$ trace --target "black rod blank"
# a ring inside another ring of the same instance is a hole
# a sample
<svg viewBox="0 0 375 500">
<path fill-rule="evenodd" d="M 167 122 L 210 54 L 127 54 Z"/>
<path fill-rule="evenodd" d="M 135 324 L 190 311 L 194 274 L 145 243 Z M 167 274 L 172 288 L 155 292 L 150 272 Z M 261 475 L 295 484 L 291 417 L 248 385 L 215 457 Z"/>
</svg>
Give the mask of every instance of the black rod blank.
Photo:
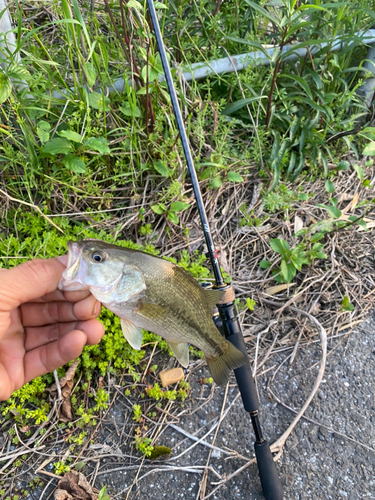
<svg viewBox="0 0 375 500">
<path fill-rule="evenodd" d="M 268 442 L 263 436 L 258 415 L 259 402 L 255 384 L 248 358 L 247 363 L 234 371 L 245 409 L 250 415 L 255 435 L 256 441 L 254 445 L 262 488 L 266 500 L 283 500 L 283 490 Z M 207 217 L 186 133 L 173 81 L 153 0 L 147 0 L 148 7 L 170 96 L 185 157 L 188 168 L 207 247 L 216 282 L 216 288 L 230 288 L 224 282 L 221 272 L 217 254 L 214 248 Z M 225 335 L 229 341 L 247 355 L 247 352 L 239 322 L 237 318 L 233 299 L 228 303 L 218 305 L 220 317 L 214 318 L 215 324 Z"/>
</svg>

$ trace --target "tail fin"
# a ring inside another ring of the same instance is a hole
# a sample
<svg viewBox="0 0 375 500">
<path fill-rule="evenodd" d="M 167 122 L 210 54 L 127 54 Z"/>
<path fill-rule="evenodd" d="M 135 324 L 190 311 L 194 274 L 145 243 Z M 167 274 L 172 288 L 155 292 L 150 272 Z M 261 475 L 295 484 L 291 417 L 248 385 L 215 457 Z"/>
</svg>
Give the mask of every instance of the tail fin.
<svg viewBox="0 0 375 500">
<path fill-rule="evenodd" d="M 243 366 L 247 361 L 247 356 L 228 341 L 226 339 L 223 348 L 222 355 L 210 357 L 206 356 L 206 360 L 212 377 L 217 384 L 223 386 L 228 382 L 231 370 Z"/>
</svg>

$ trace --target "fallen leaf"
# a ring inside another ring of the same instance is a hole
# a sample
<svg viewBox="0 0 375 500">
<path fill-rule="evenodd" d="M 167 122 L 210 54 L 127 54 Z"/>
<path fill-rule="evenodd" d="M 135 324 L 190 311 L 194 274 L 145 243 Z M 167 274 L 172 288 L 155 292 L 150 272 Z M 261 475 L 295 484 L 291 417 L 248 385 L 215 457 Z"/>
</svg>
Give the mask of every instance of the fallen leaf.
<svg viewBox="0 0 375 500">
<path fill-rule="evenodd" d="M 75 471 L 71 471 L 66 473 L 63 478 L 59 481 L 57 489 L 54 494 L 54 500 L 98 500 L 98 494 L 96 494 L 91 486 L 83 474 Z"/>
<path fill-rule="evenodd" d="M 296 285 L 296 283 L 290 283 L 286 284 L 283 284 L 267 288 L 265 291 L 265 294 L 270 295 L 274 295 L 291 287 Z"/>
<path fill-rule="evenodd" d="M 294 224 L 294 233 L 296 233 L 302 229 L 303 229 L 303 221 L 300 217 L 296 215 L 295 217 Z"/>
<path fill-rule="evenodd" d="M 67 422 L 71 421 L 73 417 L 72 412 L 72 408 L 70 399 L 71 393 L 74 383 L 74 377 L 75 373 L 80 361 L 79 359 L 76 359 L 68 369 L 65 375 L 59 380 L 59 384 L 61 389 L 61 394 L 63 398 L 63 402 L 60 409 L 59 416 L 59 420 L 63 422 Z M 53 384 L 49 390 L 52 395 L 56 396 L 57 388 L 56 384 Z"/>
</svg>

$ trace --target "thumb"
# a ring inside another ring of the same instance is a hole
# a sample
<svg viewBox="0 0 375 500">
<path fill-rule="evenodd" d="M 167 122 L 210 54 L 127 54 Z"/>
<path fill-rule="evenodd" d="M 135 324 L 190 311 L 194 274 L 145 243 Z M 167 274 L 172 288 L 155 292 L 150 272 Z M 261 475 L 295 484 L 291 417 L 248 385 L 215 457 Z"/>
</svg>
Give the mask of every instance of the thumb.
<svg viewBox="0 0 375 500">
<path fill-rule="evenodd" d="M 0 274 L 0 310 L 5 311 L 9 311 L 19 306 L 20 304 L 34 300 L 56 289 L 65 267 L 59 258 L 55 258 L 46 260 L 38 259 L 26 262 L 9 270 L 4 270 Z"/>
</svg>

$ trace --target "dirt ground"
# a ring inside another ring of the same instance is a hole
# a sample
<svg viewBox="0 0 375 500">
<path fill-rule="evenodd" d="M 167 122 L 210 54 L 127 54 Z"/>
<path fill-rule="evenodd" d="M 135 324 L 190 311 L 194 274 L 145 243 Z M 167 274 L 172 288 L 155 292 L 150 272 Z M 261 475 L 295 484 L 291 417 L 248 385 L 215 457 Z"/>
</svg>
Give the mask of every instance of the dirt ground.
<svg viewBox="0 0 375 500">
<path fill-rule="evenodd" d="M 93 486 L 99 489 L 106 484 L 111 499 L 198 500 L 206 499 L 221 500 L 241 499 L 259 500 L 263 499 L 256 465 L 248 462 L 253 458 L 253 434 L 248 416 L 244 410 L 234 380 L 226 389 L 198 383 L 209 372 L 202 362 L 191 375 L 192 394 L 183 407 L 171 406 L 170 413 L 164 421 L 156 444 L 174 448 L 169 458 L 152 461 L 129 455 L 129 446 L 119 445 L 132 430 L 132 401 L 125 397 L 118 397 L 103 421 L 94 443 L 85 454 L 83 472 Z M 326 499 L 343 500 L 375 499 L 375 380 L 375 315 L 356 328 L 329 341 L 326 372 L 318 393 L 286 443 L 284 451 L 277 465 L 285 490 L 285 500 Z M 289 361 L 292 348 L 288 347 L 272 356 L 262 368 L 257 380 L 261 403 L 261 421 L 265 432 L 271 443 L 281 435 L 291 422 L 312 388 L 321 356 L 320 342 L 313 339 L 306 345 L 301 345 L 292 366 Z M 57 481 L 52 475 L 53 470 L 50 464 L 45 466 L 39 476 L 44 480 L 43 486 L 29 491 L 26 498 L 46 500 L 52 497 Z M 24 488 L 35 475 L 35 468 L 29 461 L 29 467 L 12 480 L 14 488 Z"/>
</svg>

